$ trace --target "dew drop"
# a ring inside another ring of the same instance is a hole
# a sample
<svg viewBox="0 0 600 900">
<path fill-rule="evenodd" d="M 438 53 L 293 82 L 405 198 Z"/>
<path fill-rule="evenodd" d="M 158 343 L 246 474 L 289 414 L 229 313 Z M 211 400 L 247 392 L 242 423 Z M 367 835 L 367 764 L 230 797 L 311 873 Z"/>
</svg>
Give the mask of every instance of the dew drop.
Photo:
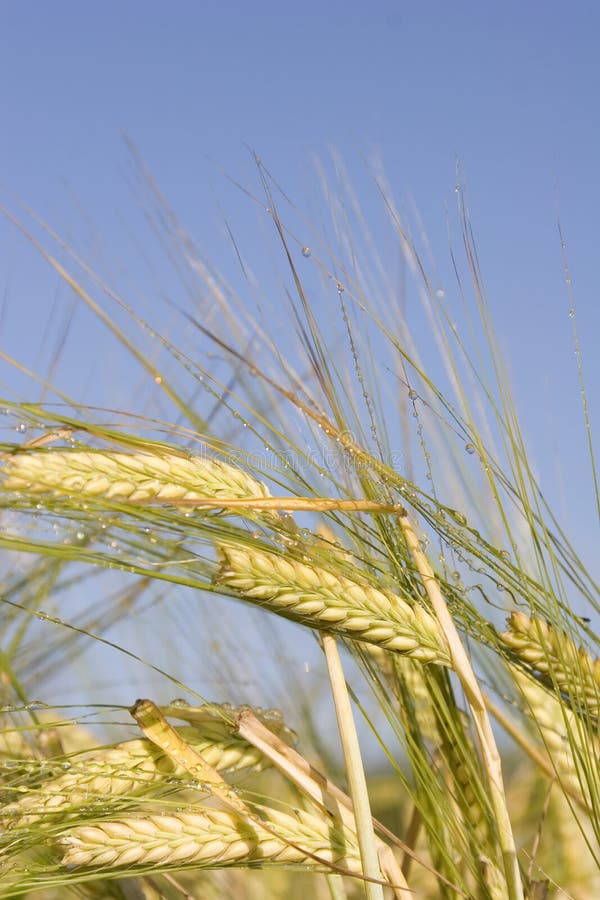
<svg viewBox="0 0 600 900">
<path fill-rule="evenodd" d="M 338 294 L 339 294 L 343 293 L 345 289 L 343 285 L 340 281 L 336 281 L 336 287 Z"/>
<path fill-rule="evenodd" d="M 415 400 L 419 397 L 418 396 L 417 392 L 412 389 L 408 391 L 408 396 L 410 400 Z"/>
<path fill-rule="evenodd" d="M 445 290 L 441 288 L 436 291 L 436 296 L 440 299 L 444 298 L 445 296 Z"/>
<path fill-rule="evenodd" d="M 303 257 L 308 258 L 311 256 L 311 251 L 310 247 L 306 246 L 303 246 L 301 250 Z"/>
<path fill-rule="evenodd" d="M 469 442 L 465 445 L 465 449 L 467 453 L 471 455 L 475 453 L 476 449 L 475 445 Z"/>
<path fill-rule="evenodd" d="M 25 433 L 27 430 L 28 426 L 24 423 L 21 422 L 15 426 L 15 430 L 19 433 Z"/>
</svg>

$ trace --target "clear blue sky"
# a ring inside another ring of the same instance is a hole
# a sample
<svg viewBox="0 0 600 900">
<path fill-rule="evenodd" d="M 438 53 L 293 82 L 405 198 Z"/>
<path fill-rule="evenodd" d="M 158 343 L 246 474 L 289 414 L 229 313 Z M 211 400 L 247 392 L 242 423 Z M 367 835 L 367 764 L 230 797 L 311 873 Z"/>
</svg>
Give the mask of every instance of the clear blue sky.
<svg viewBox="0 0 600 900">
<path fill-rule="evenodd" d="M 381 2 L 233 2 L 110 0 L 95 3 L 76 0 L 0 2 L 0 184 L 94 256 L 100 234 L 105 253 L 115 250 L 115 268 L 128 266 L 112 239 L 115 226 L 133 205 L 122 131 L 133 139 L 162 190 L 208 257 L 221 254 L 222 216 L 217 203 L 225 187 L 213 162 L 244 182 L 254 177 L 246 144 L 257 150 L 285 188 L 300 201 L 315 188 L 310 156 L 336 146 L 349 162 L 358 187 L 370 177 L 361 158 L 380 152 L 391 184 L 401 197 L 414 197 L 437 259 L 447 262 L 444 209 L 454 203 L 455 161 L 460 159 L 490 299 L 510 356 L 516 391 L 542 466 L 556 453 L 565 474 L 576 476 L 562 510 L 575 528 L 589 493 L 589 479 L 582 463 L 583 435 L 555 213 L 555 183 L 569 255 L 592 409 L 600 387 L 599 219 L 600 201 L 599 5 L 595 2 Z M 56 279 L 46 279 L 20 240 L 3 225 L 0 230 L 0 285 L 7 295 L 0 339 L 3 349 L 33 364 L 41 346 Z M 2 369 L 2 389 L 10 390 L 10 372 Z M 238 228 L 244 229 L 244 211 L 239 212 Z"/>
</svg>

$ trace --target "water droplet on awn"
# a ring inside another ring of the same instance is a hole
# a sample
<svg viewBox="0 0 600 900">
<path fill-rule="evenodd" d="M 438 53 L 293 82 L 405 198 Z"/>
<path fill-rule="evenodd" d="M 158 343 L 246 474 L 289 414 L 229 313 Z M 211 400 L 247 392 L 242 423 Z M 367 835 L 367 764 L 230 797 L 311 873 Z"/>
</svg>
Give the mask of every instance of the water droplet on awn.
<svg viewBox="0 0 600 900">
<path fill-rule="evenodd" d="M 311 255 L 311 249 L 307 246 L 303 246 L 301 250 L 302 255 L 306 258 L 310 257 Z"/>
</svg>

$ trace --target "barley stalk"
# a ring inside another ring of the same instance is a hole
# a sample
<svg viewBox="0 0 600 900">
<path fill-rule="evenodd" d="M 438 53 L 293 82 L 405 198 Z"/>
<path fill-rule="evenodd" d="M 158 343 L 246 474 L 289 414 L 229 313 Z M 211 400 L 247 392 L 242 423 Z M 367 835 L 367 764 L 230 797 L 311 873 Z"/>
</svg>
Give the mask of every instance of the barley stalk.
<svg viewBox="0 0 600 900">
<path fill-rule="evenodd" d="M 45 782 L 36 790 L 29 789 L 22 799 L 4 806 L 0 818 L 3 827 L 22 827 L 41 820 L 55 821 L 59 817 L 68 816 L 80 808 L 106 804 L 106 796 L 135 796 L 146 791 L 150 785 L 174 779 L 189 779 L 188 771 L 148 739 L 138 739 L 119 744 L 102 752 L 86 753 L 77 757 L 65 774 Z M 176 730 L 180 737 L 200 754 L 207 764 L 221 772 L 263 767 L 266 761 L 260 751 L 242 739 L 233 735 L 225 722 L 214 721 L 199 727 L 184 727 Z"/>
<path fill-rule="evenodd" d="M 333 865 L 360 875 L 361 867 L 355 836 L 338 821 L 297 810 L 293 816 L 276 810 L 260 808 L 265 817 L 264 828 L 259 819 L 248 820 L 243 814 L 211 808 L 197 809 L 193 812 L 174 815 L 154 815 L 142 818 L 128 817 L 75 828 L 62 834 L 58 841 L 65 851 L 61 864 L 70 867 L 89 866 L 118 867 L 147 866 L 186 866 L 216 867 L 263 862 L 323 869 Z"/>
<path fill-rule="evenodd" d="M 354 831 L 355 825 L 351 799 L 303 757 L 291 746 L 285 742 L 254 715 L 250 708 L 242 708 L 236 723 L 236 730 L 243 738 L 258 748 L 278 770 L 319 808 L 326 814 L 340 820 L 348 828 Z M 377 852 L 382 869 L 398 900 L 404 900 L 410 893 L 403 874 L 389 845 L 377 838 Z M 397 846 L 413 855 L 406 845 L 374 819 L 375 827 Z"/>
<path fill-rule="evenodd" d="M 178 730 L 168 723 L 158 707 L 150 699 L 138 699 L 130 711 L 145 736 L 156 745 L 176 763 L 196 779 L 204 790 L 208 790 L 228 806 L 245 815 L 251 812 L 235 790 L 227 783 L 214 766 L 210 765 L 197 750 L 190 745 Z"/>
<path fill-rule="evenodd" d="M 600 710 L 600 659 L 593 659 L 566 634 L 558 631 L 537 616 L 531 618 L 521 611 L 513 611 L 508 619 L 509 630 L 500 636 L 504 642 L 520 660 L 527 664 L 528 668 L 538 671 L 552 686 L 568 695 L 579 706 L 585 706 L 590 715 L 598 717 Z"/>
<path fill-rule="evenodd" d="M 56 496 L 80 495 L 134 503 L 171 503 L 200 501 L 204 498 L 269 498 L 269 492 L 266 486 L 240 469 L 219 460 L 165 453 L 161 454 L 110 452 L 96 450 L 74 451 L 38 450 L 14 454 L 5 459 L 4 490 L 32 494 L 50 493 Z"/>
<path fill-rule="evenodd" d="M 216 583 L 233 591 L 246 600 L 285 614 L 313 628 L 339 634 L 344 637 L 369 642 L 425 662 L 433 662 L 448 665 L 449 658 L 435 621 L 425 609 L 418 605 L 411 605 L 396 595 L 386 593 L 368 584 L 273 553 L 257 550 L 251 547 L 237 548 L 219 545 L 220 566 L 215 578 Z"/>
<path fill-rule="evenodd" d="M 235 733 L 237 721 L 242 714 L 251 713 L 267 725 L 270 729 L 287 743 L 292 744 L 297 740 L 297 734 L 287 726 L 279 709 L 273 708 L 252 707 L 247 705 L 235 706 L 228 703 L 193 706 L 182 700 L 175 700 L 168 704 L 159 708 L 163 716 L 181 719 L 191 724 L 199 727 L 202 731 L 216 727 L 220 729 L 226 724 L 231 733 Z"/>
<path fill-rule="evenodd" d="M 352 713 L 350 698 L 337 645 L 332 635 L 323 634 L 322 641 L 332 693 L 341 745 L 343 752 L 357 835 L 364 874 L 371 879 L 381 879 L 381 873 L 364 767 L 362 761 L 358 736 Z M 366 900 L 384 900 L 382 885 L 369 880 L 365 885 Z"/>
<path fill-rule="evenodd" d="M 517 852 L 510 817 L 507 809 L 500 756 L 486 709 L 484 697 L 440 588 L 439 583 L 423 550 L 408 516 L 400 516 L 400 522 L 405 540 L 436 614 L 450 654 L 452 666 L 456 672 L 468 701 L 482 753 L 484 767 L 490 792 L 490 799 L 495 818 L 503 864 L 507 896 L 513 900 L 522 900 L 524 895 L 517 857 Z"/>
</svg>

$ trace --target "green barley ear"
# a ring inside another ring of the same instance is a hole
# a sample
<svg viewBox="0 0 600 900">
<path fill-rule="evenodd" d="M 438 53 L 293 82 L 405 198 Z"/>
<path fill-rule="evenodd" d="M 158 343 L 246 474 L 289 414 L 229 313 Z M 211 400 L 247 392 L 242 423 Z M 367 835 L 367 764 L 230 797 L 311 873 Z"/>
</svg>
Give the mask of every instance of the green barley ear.
<svg viewBox="0 0 600 900">
<path fill-rule="evenodd" d="M 548 623 L 536 616 L 531 618 L 521 611 L 513 611 L 509 618 L 507 631 L 501 635 L 502 640 L 512 651 L 531 671 L 538 672 L 546 683 L 568 696 L 576 710 L 586 710 L 590 716 L 597 717 L 600 712 L 600 659 L 593 659 L 566 634 L 555 629 Z"/>
<path fill-rule="evenodd" d="M 449 657 L 435 620 L 423 607 L 410 604 L 398 596 L 381 590 L 361 580 L 359 572 L 356 580 L 276 553 L 256 549 L 250 546 L 238 547 L 219 545 L 217 549 L 220 563 L 214 583 L 231 591 L 242 599 L 268 608 L 313 628 L 338 634 L 343 637 L 366 642 L 400 653 L 420 661 L 449 665 Z"/>
<path fill-rule="evenodd" d="M 297 810 L 293 816 L 273 809 L 259 808 L 266 827 L 261 827 L 260 820 L 249 821 L 240 813 L 196 806 L 194 812 L 150 816 L 142 818 L 127 817 L 112 821 L 103 821 L 66 831 L 59 837 L 59 844 L 64 850 L 62 865 L 68 867 L 102 867 L 104 876 L 109 868 L 151 867 L 155 869 L 190 866 L 197 868 L 210 868 L 247 864 L 298 866 L 326 871 L 332 864 L 359 875 L 361 867 L 355 835 L 335 820 L 316 816 Z"/>
<path fill-rule="evenodd" d="M 4 828 L 21 828 L 38 822 L 51 825 L 80 811 L 97 811 L 106 805 L 107 797 L 127 800 L 147 795 L 153 790 L 169 785 L 171 790 L 178 780 L 183 788 L 189 779 L 188 773 L 148 739 L 138 739 L 121 743 L 100 751 L 82 753 L 67 760 L 68 771 L 56 778 L 42 782 L 37 788 L 31 788 L 21 799 L 5 805 L 0 814 L 0 822 Z M 232 773 L 243 770 L 260 770 L 268 764 L 261 753 L 246 741 L 235 736 L 226 722 L 216 718 L 213 707 L 210 716 L 206 716 L 201 724 L 177 729 L 177 733 L 202 756 L 206 763 L 220 772 Z M 288 734 L 282 729 L 282 737 L 287 738 Z"/>
<path fill-rule="evenodd" d="M 557 699 L 556 695 L 540 684 L 533 677 L 511 665 L 511 674 L 526 703 L 525 712 L 535 726 L 542 739 L 554 770 L 562 786 L 569 791 L 570 796 L 579 796 L 583 805 L 590 811 L 590 798 L 582 777 L 582 762 L 600 758 L 600 740 L 597 734 L 588 733 L 575 714 Z"/>
<path fill-rule="evenodd" d="M 39 450 L 23 452 L 7 457 L 4 463 L 4 489 L 8 491 L 36 495 L 49 493 L 57 497 L 77 494 L 85 496 L 134 503 L 171 503 L 200 501 L 204 498 L 229 498 L 233 499 L 266 498 L 270 496 L 266 486 L 240 469 L 220 460 L 169 453 L 160 454 L 112 452 L 91 450 Z"/>
</svg>

